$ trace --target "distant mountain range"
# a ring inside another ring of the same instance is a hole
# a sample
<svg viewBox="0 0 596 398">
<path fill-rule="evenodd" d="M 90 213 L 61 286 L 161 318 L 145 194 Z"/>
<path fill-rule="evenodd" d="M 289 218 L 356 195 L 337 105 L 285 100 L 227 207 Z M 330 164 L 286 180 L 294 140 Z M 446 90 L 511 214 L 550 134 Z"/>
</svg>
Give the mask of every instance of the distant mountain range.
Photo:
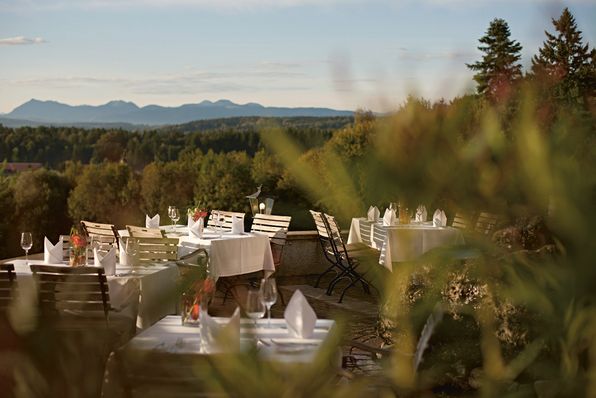
<svg viewBox="0 0 596 398">
<path fill-rule="evenodd" d="M 26 125 L 34 126 L 41 125 L 74 125 L 84 127 L 104 126 L 110 124 L 126 128 L 130 125 L 141 125 L 150 126 L 180 124 L 198 120 L 251 116 L 264 117 L 296 117 L 300 116 L 317 117 L 352 116 L 353 112 L 326 108 L 306 107 L 298 108 L 266 107 L 256 103 L 249 103 L 242 105 L 234 103 L 228 100 L 220 100 L 215 102 L 205 101 L 195 104 L 185 104 L 178 107 L 166 107 L 155 105 L 140 107 L 131 102 L 119 101 L 111 101 L 103 105 L 95 106 L 85 105 L 73 106 L 53 101 L 42 101 L 33 99 L 15 108 L 12 112 L 0 116 L 0 122 L 8 127 L 16 127 Z"/>
</svg>

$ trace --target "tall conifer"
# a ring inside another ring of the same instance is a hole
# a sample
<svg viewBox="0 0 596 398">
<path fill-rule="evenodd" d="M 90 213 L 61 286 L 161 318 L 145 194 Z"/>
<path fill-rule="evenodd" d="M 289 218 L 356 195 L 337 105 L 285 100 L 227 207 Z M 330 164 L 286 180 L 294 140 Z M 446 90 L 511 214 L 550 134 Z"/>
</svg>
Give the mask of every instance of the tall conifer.
<svg viewBox="0 0 596 398">
<path fill-rule="evenodd" d="M 491 22 L 485 35 L 478 40 L 482 45 L 477 48 L 484 53 L 482 60 L 472 64 L 467 64 L 468 68 L 477 72 L 474 76 L 474 79 L 477 83 L 477 92 L 492 100 L 497 100 L 504 97 L 507 97 L 514 82 L 522 77 L 520 62 L 522 46 L 516 41 L 510 39 L 510 31 L 506 20 L 496 18 Z"/>
<path fill-rule="evenodd" d="M 548 87 L 550 95 L 559 100 L 572 103 L 583 102 L 590 98 L 594 98 L 596 87 L 596 49 L 590 49 L 588 43 L 582 44 L 582 32 L 578 29 L 575 19 L 567 7 L 565 8 L 558 20 L 551 19 L 557 33 L 555 35 L 545 31 L 547 39 L 532 60 L 532 75 Z"/>
</svg>

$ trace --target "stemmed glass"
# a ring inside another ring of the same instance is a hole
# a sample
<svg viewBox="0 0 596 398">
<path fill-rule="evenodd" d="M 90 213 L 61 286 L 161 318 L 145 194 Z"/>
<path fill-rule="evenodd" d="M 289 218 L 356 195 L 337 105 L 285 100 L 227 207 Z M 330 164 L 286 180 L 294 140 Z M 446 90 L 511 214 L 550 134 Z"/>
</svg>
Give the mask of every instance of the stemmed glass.
<svg viewBox="0 0 596 398">
<path fill-rule="evenodd" d="M 32 234 L 29 232 L 22 232 L 21 237 L 21 246 L 23 250 L 25 250 L 26 256 L 25 254 L 26 259 L 25 260 L 27 265 L 28 263 L 28 252 L 32 247 L 33 244 L 32 239 Z"/>
<path fill-rule="evenodd" d="M 131 274 L 136 274 L 135 270 L 136 260 L 135 258 L 137 254 L 137 244 L 136 240 L 129 237 L 126 241 L 125 244 L 125 252 L 128 256 L 127 260 L 131 262 L 130 264 L 126 263 L 131 267 Z"/>
<path fill-rule="evenodd" d="M 263 303 L 261 292 L 260 290 L 252 289 L 247 292 L 246 313 L 249 318 L 253 319 L 254 325 L 256 329 L 257 326 L 257 320 L 263 317 L 265 313 L 265 307 Z"/>
<path fill-rule="evenodd" d="M 172 221 L 172 229 L 174 233 L 175 231 L 175 224 L 180 218 L 180 214 L 178 208 L 174 206 L 169 206 L 168 211 L 168 215 L 169 217 Z"/>
<path fill-rule="evenodd" d="M 276 282 L 274 278 L 265 278 L 261 280 L 260 288 L 262 303 L 266 306 L 267 310 L 268 320 L 267 327 L 271 329 L 271 308 L 277 300 L 277 291 Z"/>
</svg>

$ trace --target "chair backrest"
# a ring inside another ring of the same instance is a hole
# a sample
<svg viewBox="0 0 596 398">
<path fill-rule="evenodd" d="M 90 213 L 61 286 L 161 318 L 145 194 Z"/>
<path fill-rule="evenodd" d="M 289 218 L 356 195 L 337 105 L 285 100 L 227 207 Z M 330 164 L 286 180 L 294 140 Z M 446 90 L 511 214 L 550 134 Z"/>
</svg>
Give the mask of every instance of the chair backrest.
<svg viewBox="0 0 596 398">
<path fill-rule="evenodd" d="M 452 227 L 464 230 L 470 228 L 471 226 L 470 218 L 464 214 L 460 212 L 456 212 L 452 223 Z"/>
<path fill-rule="evenodd" d="M 102 250 L 109 250 L 109 247 L 103 247 L 107 245 L 107 244 L 116 245 L 117 249 L 119 247 L 118 238 L 118 232 L 113 224 L 105 224 L 92 222 L 83 220 L 81 223 L 86 234 L 90 239 L 99 240 L 102 245 Z"/>
<path fill-rule="evenodd" d="M 360 237 L 363 243 L 367 245 L 372 246 L 371 229 L 373 222 L 364 220 L 360 220 L 359 223 L 359 229 Z"/>
<path fill-rule="evenodd" d="M 272 243 L 283 246 L 286 242 L 289 226 L 291 222 L 291 216 L 256 214 L 254 217 L 251 229 L 251 232 L 259 232 L 267 235 Z"/>
<path fill-rule="evenodd" d="M 329 240 L 330 236 L 326 222 L 325 222 L 323 217 L 323 213 L 311 210 L 310 211 L 311 215 L 313 218 L 315 225 L 319 238 L 324 238 L 322 239 Z"/>
<path fill-rule="evenodd" d="M 479 233 L 487 236 L 491 234 L 495 229 L 499 221 L 499 217 L 495 214 L 490 213 L 486 212 L 481 212 L 476 221 L 474 230 Z"/>
<path fill-rule="evenodd" d="M 165 236 L 162 230 L 158 228 L 147 228 L 138 226 L 126 225 L 126 229 L 127 229 L 130 237 L 146 237 L 161 238 Z"/>
<path fill-rule="evenodd" d="M 208 228 L 215 229 L 218 224 L 217 221 L 218 218 L 220 222 L 220 227 L 225 230 L 232 230 L 232 221 L 234 216 L 238 217 L 244 220 L 245 213 L 226 211 L 216 210 L 212 210 L 210 215 L 208 219 L 207 226 Z"/>
<path fill-rule="evenodd" d="M 107 281 L 103 268 L 80 266 L 82 267 L 54 266 L 32 264 L 30 268 L 38 284 L 38 295 L 41 315 L 52 317 L 68 316 L 74 314 L 78 316 L 93 315 L 102 312 L 107 322 L 110 305 Z"/>
<path fill-rule="evenodd" d="M 333 240 L 331 239 L 329 229 L 326 222 L 323 217 L 323 213 L 312 210 L 309 210 L 315 224 L 317 231 L 319 240 L 323 250 L 323 253 L 327 260 L 333 263 L 337 262 Z"/>
<path fill-rule="evenodd" d="M 345 243 L 341 235 L 341 230 L 338 223 L 334 216 L 324 213 L 323 216 L 324 221 L 327 223 L 328 231 L 330 235 L 333 248 L 338 261 L 346 261 L 351 262 L 348 252 L 346 248 Z"/>
<path fill-rule="evenodd" d="M 387 237 L 387 228 L 375 223 L 373 226 L 373 235 L 372 246 L 377 249 L 381 250 L 382 249 Z"/>
<path fill-rule="evenodd" d="M 176 261 L 178 256 L 178 239 L 174 238 L 158 238 L 143 237 L 139 238 L 135 238 L 137 252 L 136 256 L 139 263 L 143 264 L 161 262 Z"/>
<path fill-rule="evenodd" d="M 16 275 L 13 264 L 0 264 L 0 312 L 4 311 L 5 309 L 9 307 L 12 301 L 13 294 L 13 290 L 16 286 Z"/>
</svg>

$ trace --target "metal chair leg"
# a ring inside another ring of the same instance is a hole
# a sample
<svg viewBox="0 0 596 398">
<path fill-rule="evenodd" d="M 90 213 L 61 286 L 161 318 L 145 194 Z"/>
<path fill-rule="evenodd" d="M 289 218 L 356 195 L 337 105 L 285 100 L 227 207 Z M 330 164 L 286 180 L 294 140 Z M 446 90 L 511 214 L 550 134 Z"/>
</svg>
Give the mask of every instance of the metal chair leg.
<svg viewBox="0 0 596 398">
<path fill-rule="evenodd" d="M 327 268 L 322 274 L 320 274 L 314 286 L 316 288 L 318 288 L 321 280 L 323 276 L 330 272 L 334 270 L 337 266 L 336 264 L 333 264 Z"/>
</svg>

